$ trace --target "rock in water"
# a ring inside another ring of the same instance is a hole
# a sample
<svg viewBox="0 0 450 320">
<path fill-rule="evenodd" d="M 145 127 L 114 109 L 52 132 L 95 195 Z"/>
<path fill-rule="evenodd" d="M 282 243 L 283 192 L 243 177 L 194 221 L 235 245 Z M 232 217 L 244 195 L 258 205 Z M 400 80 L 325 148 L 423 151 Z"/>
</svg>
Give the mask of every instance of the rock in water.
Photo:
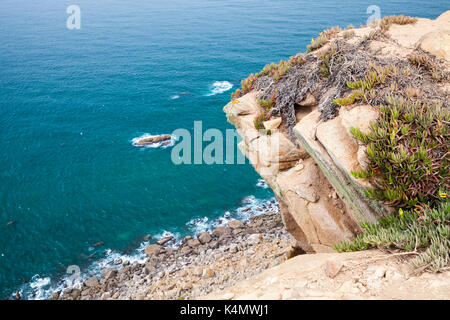
<svg viewBox="0 0 450 320">
<path fill-rule="evenodd" d="M 99 247 L 104 245 L 104 242 L 100 241 L 101 242 L 98 242 L 92 245 L 93 248 Z"/>
<path fill-rule="evenodd" d="M 171 135 L 165 134 L 164 135 L 160 135 L 151 137 L 143 138 L 137 141 L 136 144 L 138 146 L 145 146 L 150 145 L 161 142 L 166 145 L 167 145 L 169 140 L 171 140 Z"/>
<path fill-rule="evenodd" d="M 157 244 L 162 246 L 166 244 L 172 240 L 175 239 L 171 236 L 167 236 L 169 237 L 165 237 L 157 241 Z"/>
</svg>

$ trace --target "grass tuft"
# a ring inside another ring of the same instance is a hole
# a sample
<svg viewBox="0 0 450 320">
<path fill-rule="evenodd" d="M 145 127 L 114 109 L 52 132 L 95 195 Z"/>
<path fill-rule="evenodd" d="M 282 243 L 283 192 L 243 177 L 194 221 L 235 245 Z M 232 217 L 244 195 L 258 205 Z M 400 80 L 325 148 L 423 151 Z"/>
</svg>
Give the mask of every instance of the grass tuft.
<svg viewBox="0 0 450 320">
<path fill-rule="evenodd" d="M 364 250 L 372 248 L 398 249 L 410 252 L 416 252 L 416 256 L 411 262 L 414 267 L 423 270 L 434 272 L 439 272 L 448 269 L 450 265 L 450 202 L 447 200 L 438 205 L 435 209 L 426 209 L 419 218 L 413 210 L 405 211 L 399 209 L 399 214 L 390 216 L 379 220 L 377 224 L 364 223 L 363 226 L 365 232 L 358 236 L 351 242 L 344 241 L 333 247 L 339 252 L 347 252 Z"/>
</svg>

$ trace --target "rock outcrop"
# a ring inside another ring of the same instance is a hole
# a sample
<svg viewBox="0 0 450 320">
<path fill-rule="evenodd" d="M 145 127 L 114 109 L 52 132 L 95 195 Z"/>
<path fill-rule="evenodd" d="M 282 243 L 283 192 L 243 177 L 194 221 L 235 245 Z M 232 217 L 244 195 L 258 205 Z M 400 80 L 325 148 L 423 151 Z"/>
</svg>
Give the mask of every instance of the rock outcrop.
<svg viewBox="0 0 450 320">
<path fill-rule="evenodd" d="M 393 255 L 386 254 L 376 250 L 347 253 L 325 253 L 300 255 L 265 271 L 232 287 L 206 295 L 200 298 L 206 300 L 269 300 L 338 299 L 345 300 L 352 299 L 370 300 L 374 299 L 387 300 L 412 300 L 422 299 L 427 300 L 449 299 L 450 287 L 450 271 L 436 274 L 416 274 L 403 262 Z"/>
<path fill-rule="evenodd" d="M 137 140 L 135 144 L 137 146 L 148 146 L 160 143 L 164 146 L 170 144 L 172 137 L 172 136 L 168 134 L 165 134 L 161 135 L 153 136 L 149 137 L 145 137 Z"/>
<path fill-rule="evenodd" d="M 350 132 L 351 127 L 367 133 L 370 123 L 378 118 L 380 111 L 366 103 L 354 103 L 340 107 L 332 102 L 346 87 L 346 80 L 358 66 L 347 63 L 337 69 L 327 65 L 330 81 L 323 81 L 313 71 L 330 51 L 349 51 L 349 55 L 341 54 L 341 60 L 352 59 L 365 64 L 397 65 L 407 66 L 410 55 L 424 52 L 440 63 L 439 72 L 450 72 L 450 10 L 434 20 L 418 18 L 415 23 L 401 24 L 392 24 L 382 36 L 377 36 L 376 26 L 368 26 L 357 29 L 340 31 L 321 48 L 303 56 L 303 62 L 308 74 L 292 71 L 282 85 L 268 77 L 258 79 L 253 90 L 227 104 L 224 108 L 228 121 L 235 126 L 242 139 L 238 147 L 274 191 L 279 202 L 283 221 L 288 231 L 296 238 L 303 250 L 307 252 L 326 252 L 331 250 L 331 246 L 343 240 L 350 240 L 361 231 L 360 226 L 362 222 L 374 222 L 393 211 L 387 206 L 366 197 L 365 189 L 375 187 L 369 181 L 354 178 L 351 172 L 364 170 L 369 165 L 365 147 L 359 144 Z M 277 102 L 290 103 L 291 107 L 285 110 L 274 108 L 276 116 L 263 123 L 266 132 L 256 130 L 254 121 L 262 112 L 258 99 L 269 100 L 273 88 L 277 88 Z M 419 84 L 424 95 L 432 96 L 436 92 L 447 101 L 450 93 L 448 79 L 427 85 L 422 82 L 409 83 L 410 89 Z M 295 110 L 295 123 L 291 124 Z"/>
</svg>

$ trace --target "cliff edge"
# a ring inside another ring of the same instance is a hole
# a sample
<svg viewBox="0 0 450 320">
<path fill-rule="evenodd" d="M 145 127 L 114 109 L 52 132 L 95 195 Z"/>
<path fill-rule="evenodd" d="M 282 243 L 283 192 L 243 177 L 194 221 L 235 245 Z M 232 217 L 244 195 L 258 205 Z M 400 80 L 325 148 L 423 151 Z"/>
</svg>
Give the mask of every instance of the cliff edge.
<svg viewBox="0 0 450 320">
<path fill-rule="evenodd" d="M 296 239 L 300 247 L 307 252 L 332 252 L 332 246 L 344 241 L 349 241 L 362 231 L 361 224 L 368 222 L 372 223 L 393 213 L 393 205 L 401 200 L 378 201 L 368 195 L 367 190 L 375 190 L 380 188 L 376 179 L 377 171 L 373 169 L 369 177 L 356 174 L 369 168 L 370 161 L 367 154 L 367 146 L 356 138 L 356 134 L 368 134 L 383 111 L 383 104 L 393 104 L 404 101 L 415 104 L 426 101 L 448 111 L 450 88 L 449 80 L 450 62 L 450 10 L 433 20 L 400 16 L 384 18 L 357 29 L 350 26 L 345 29 L 337 27 L 322 32 L 308 47 L 308 52 L 291 57 L 289 61 L 268 65 L 259 73 L 250 75 L 232 97 L 232 101 L 223 108 L 229 122 L 235 126 L 242 138 L 239 147 L 257 171 L 267 182 L 274 192 L 279 202 L 283 221 L 287 229 Z M 408 197 L 408 205 L 415 205 Z M 440 156 L 448 157 L 445 153 Z"/>
</svg>

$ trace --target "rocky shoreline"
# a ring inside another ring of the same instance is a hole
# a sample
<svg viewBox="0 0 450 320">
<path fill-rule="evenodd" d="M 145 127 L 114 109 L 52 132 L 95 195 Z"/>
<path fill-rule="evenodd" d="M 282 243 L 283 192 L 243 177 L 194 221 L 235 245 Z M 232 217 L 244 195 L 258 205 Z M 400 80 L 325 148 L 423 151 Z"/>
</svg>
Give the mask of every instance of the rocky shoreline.
<svg viewBox="0 0 450 320">
<path fill-rule="evenodd" d="M 272 211 L 261 214 L 244 221 L 238 220 L 229 221 L 228 224 L 215 228 L 211 233 L 207 232 L 200 233 L 197 237 L 186 236 L 178 246 L 173 246 L 174 239 L 170 237 L 163 238 L 145 248 L 145 252 L 147 256 L 145 263 L 133 263 L 118 261 L 113 262 L 111 267 L 105 268 L 101 271 L 101 277 L 92 277 L 75 287 L 53 293 L 50 300 L 59 300 L 129 299 L 133 300 L 158 299 L 194 299 L 212 292 L 218 292 L 239 282 L 249 278 L 294 256 L 303 252 L 296 247 L 296 241 L 286 230 L 282 222 L 279 212 Z"/>
</svg>

